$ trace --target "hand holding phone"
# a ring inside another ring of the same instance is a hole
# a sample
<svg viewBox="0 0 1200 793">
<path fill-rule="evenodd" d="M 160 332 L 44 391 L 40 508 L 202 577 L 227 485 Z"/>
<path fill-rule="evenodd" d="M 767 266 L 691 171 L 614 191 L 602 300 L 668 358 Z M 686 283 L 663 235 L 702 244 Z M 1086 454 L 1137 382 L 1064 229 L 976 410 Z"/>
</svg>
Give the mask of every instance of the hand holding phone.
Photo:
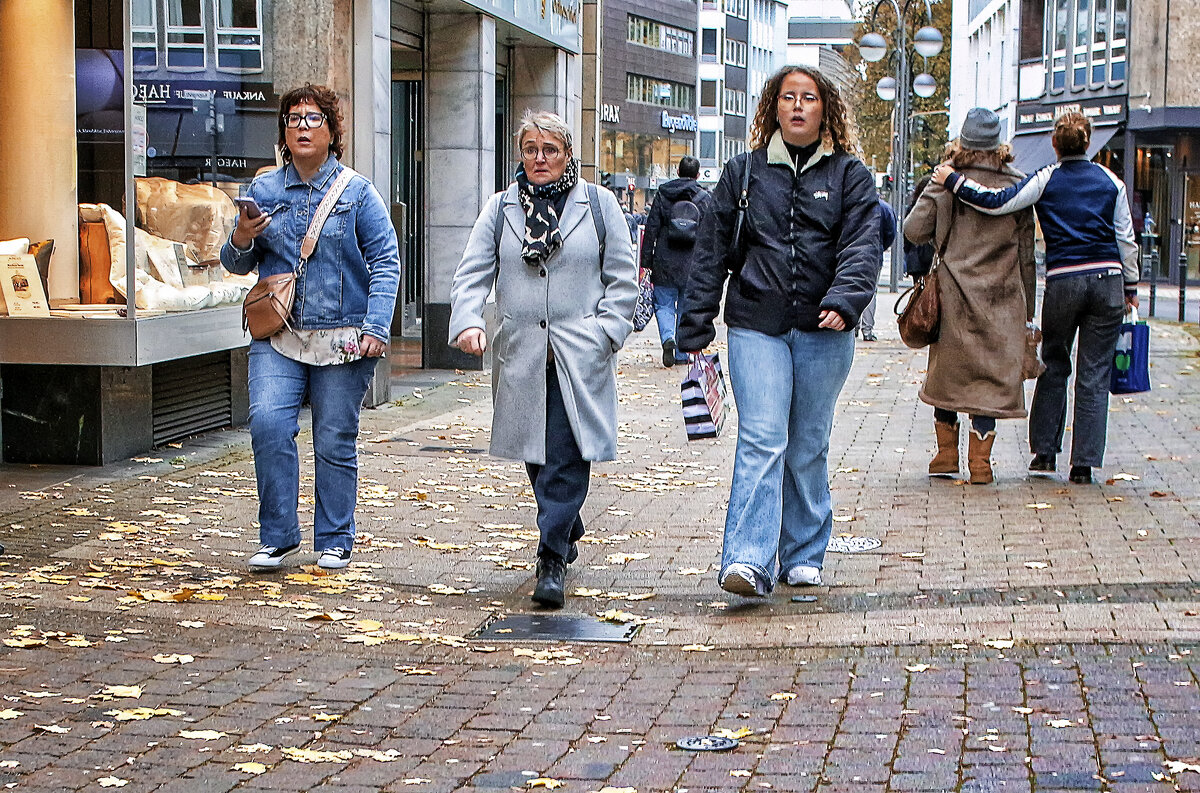
<svg viewBox="0 0 1200 793">
<path fill-rule="evenodd" d="M 241 197 L 233 199 L 235 203 L 240 209 L 245 209 L 246 215 L 249 219 L 256 219 L 262 214 L 260 208 L 253 197 Z"/>
</svg>

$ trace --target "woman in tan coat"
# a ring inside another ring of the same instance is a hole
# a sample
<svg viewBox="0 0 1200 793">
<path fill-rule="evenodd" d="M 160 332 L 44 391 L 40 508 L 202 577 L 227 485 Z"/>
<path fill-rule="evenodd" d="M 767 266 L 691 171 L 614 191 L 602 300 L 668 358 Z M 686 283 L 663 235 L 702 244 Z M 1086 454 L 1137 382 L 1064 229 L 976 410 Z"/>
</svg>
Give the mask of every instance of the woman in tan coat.
<svg viewBox="0 0 1200 793">
<path fill-rule="evenodd" d="M 1034 222 L 1031 210 L 998 217 L 985 215 L 959 202 L 940 185 L 930 183 L 904 221 L 904 235 L 916 245 L 932 241 L 938 250 L 943 250 L 937 278 L 941 310 L 939 339 L 930 346 L 926 378 L 918 397 L 933 406 L 938 452 L 929 465 L 929 474 L 959 474 L 959 412 L 971 415 L 967 463 L 972 484 L 988 484 L 994 480 L 989 456 L 995 439 L 996 418 L 1026 418 L 1022 369 L 1027 322 L 1033 318 L 1035 305 Z M 1019 182 L 1024 176 L 1009 165 L 1013 158 L 1007 144 L 1000 144 L 1000 119 L 988 109 L 974 108 L 968 114 L 959 137 L 949 145 L 949 157 L 955 168 L 985 186 L 1002 188 Z"/>
</svg>

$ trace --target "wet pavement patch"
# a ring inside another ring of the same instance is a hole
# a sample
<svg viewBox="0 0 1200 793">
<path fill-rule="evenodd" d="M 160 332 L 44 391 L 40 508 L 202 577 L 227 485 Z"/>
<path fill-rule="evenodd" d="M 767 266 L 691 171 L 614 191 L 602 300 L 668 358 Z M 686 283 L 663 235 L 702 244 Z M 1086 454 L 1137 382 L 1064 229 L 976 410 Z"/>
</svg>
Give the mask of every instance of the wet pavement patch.
<svg viewBox="0 0 1200 793">
<path fill-rule="evenodd" d="M 634 638 L 640 626 L 601 621 L 592 617 L 550 614 L 516 614 L 490 619 L 472 634 L 471 638 L 493 641 L 534 642 L 579 642 L 628 643 Z"/>
</svg>

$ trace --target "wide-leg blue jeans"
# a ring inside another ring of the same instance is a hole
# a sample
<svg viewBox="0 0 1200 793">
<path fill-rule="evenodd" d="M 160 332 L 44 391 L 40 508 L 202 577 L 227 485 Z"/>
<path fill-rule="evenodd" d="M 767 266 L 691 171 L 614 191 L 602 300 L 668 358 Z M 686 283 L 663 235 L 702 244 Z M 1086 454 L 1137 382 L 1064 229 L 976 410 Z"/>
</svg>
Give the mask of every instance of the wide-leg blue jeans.
<svg viewBox="0 0 1200 793">
<path fill-rule="evenodd" d="M 311 406 L 315 468 L 314 546 L 318 552 L 337 547 L 352 550 L 355 533 L 354 513 L 357 497 L 357 440 L 361 405 L 378 359 L 366 358 L 344 364 L 317 366 L 298 362 L 275 351 L 268 340 L 252 342 L 249 357 L 250 425 L 259 499 L 260 540 L 265 546 L 288 547 L 302 541 L 297 511 L 299 496 L 299 460 L 296 439 L 299 432 L 299 412 L 306 393 Z"/>
<path fill-rule="evenodd" d="M 738 439 L 724 537 L 722 571 L 735 561 L 752 566 L 770 590 L 779 576 L 799 564 L 821 568 L 832 529 L 832 506 L 827 469 L 827 456 L 836 402 L 853 360 L 854 342 L 852 332 L 793 330 L 777 337 L 742 328 L 728 329 L 730 379 L 738 411 Z"/>
</svg>

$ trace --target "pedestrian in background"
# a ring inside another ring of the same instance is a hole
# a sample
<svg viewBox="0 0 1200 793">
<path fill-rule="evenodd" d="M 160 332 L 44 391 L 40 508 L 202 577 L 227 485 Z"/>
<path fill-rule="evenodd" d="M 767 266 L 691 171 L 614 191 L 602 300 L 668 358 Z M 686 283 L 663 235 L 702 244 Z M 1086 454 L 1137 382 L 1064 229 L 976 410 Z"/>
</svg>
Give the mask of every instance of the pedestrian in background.
<svg viewBox="0 0 1200 793">
<path fill-rule="evenodd" d="M 646 217 L 641 252 L 641 266 L 651 272 L 656 320 L 660 336 L 663 366 L 670 367 L 687 360 L 686 355 L 678 351 L 676 341 L 678 306 L 681 289 L 686 285 L 695 250 L 699 227 L 705 210 L 711 202 L 711 195 L 697 181 L 700 166 L 699 159 L 684 155 L 678 165 L 678 178 L 662 184 Z"/>
<path fill-rule="evenodd" d="M 725 590 L 747 596 L 766 596 L 780 579 L 791 585 L 820 585 L 825 552 L 832 530 L 832 506 L 826 467 L 836 400 L 849 372 L 854 350 L 853 328 L 875 292 L 881 261 L 879 216 L 872 174 L 858 158 L 852 120 L 837 88 L 815 68 L 786 65 L 765 83 L 755 117 L 751 151 L 734 157 L 725 166 L 703 224 L 691 274 L 685 290 L 677 340 L 681 351 L 697 353 L 715 339 L 714 323 L 728 278 L 724 318 L 728 328 L 729 374 L 738 409 L 738 435 L 719 582 Z M 733 244 L 743 177 L 749 167 L 748 205 L 738 246 Z"/>
<path fill-rule="evenodd" d="M 494 285 L 499 320 L 492 343 L 493 414 L 490 453 L 525 462 L 535 497 L 540 538 L 533 601 L 555 609 L 564 605 L 566 565 L 575 560 L 584 525 L 580 513 L 588 492 L 591 462 L 615 459 L 617 428 L 616 354 L 632 329 L 632 318 L 638 295 L 636 266 L 623 211 L 611 191 L 587 183 L 579 174 L 579 163 L 573 156 L 572 135 L 564 120 L 554 113 L 526 111 L 517 134 L 521 160 L 514 183 L 488 200 L 476 221 L 456 273 L 451 292 L 450 343 L 465 352 L 481 356 L 487 348 L 483 307 Z"/>
<path fill-rule="evenodd" d="M 300 550 L 301 534 L 297 512 L 299 496 L 298 415 L 305 396 L 311 405 L 315 485 L 314 533 L 319 567 L 336 570 L 349 565 L 355 537 L 354 513 L 357 495 L 357 439 L 361 405 L 375 369 L 388 344 L 399 279 L 400 263 L 396 234 L 383 198 L 366 178 L 354 174 L 323 225 L 317 244 L 297 278 L 297 287 L 288 327 L 266 340 L 252 340 L 249 355 L 250 426 L 258 493 L 261 548 L 248 559 L 252 571 L 276 570 Z M 253 180 L 247 192 L 261 212 L 253 219 L 244 205 L 230 238 L 221 250 L 222 265 L 231 272 L 245 274 L 257 268 L 260 278 L 293 271 L 301 260 L 301 244 L 313 215 L 345 169 L 339 161 L 346 132 L 337 95 L 325 86 L 306 85 L 282 96 L 278 121 L 279 145 L 285 165 Z"/>
<path fill-rule="evenodd" d="M 918 397 L 933 407 L 937 452 L 927 468 L 931 475 L 959 475 L 959 412 L 970 415 L 967 462 L 971 484 L 986 484 L 995 481 L 990 459 L 997 419 L 1026 417 L 1022 365 L 1025 352 L 1026 326 L 1034 316 L 1036 294 L 1036 275 L 1033 254 L 1034 219 L 1030 209 L 1002 217 L 988 216 L 957 203 L 941 185 L 929 183 L 904 221 L 904 234 L 914 244 L 932 243 L 943 254 L 938 265 L 936 282 L 941 309 L 938 339 L 929 346 L 928 366 Z M 949 162 L 979 184 L 1001 189 L 1019 183 L 1024 175 L 1009 165 L 1013 159 L 1009 145 L 1001 142 L 1001 121 L 995 113 L 982 107 L 969 110 L 959 136 L 948 147 Z"/>
<path fill-rule="evenodd" d="M 897 231 L 897 219 L 891 206 L 880 196 L 878 202 L 881 248 L 881 269 L 882 267 L 882 256 L 889 250 L 895 239 Z M 861 335 L 864 342 L 872 343 L 878 340 L 874 331 L 877 302 L 877 294 L 874 294 L 866 309 L 862 313 L 859 325 L 855 332 L 856 337 L 861 330 Z"/>
<path fill-rule="evenodd" d="M 1106 440 L 1110 371 L 1122 319 L 1127 307 L 1136 307 L 1140 266 L 1125 185 L 1114 173 L 1088 159 L 1092 125 L 1082 113 L 1069 111 L 1056 120 L 1051 140 L 1059 160 L 1014 185 L 999 189 L 973 179 L 970 173 L 956 173 L 952 163 L 937 166 L 932 181 L 944 184 L 957 198 L 986 213 L 1000 215 L 1035 207 L 1046 243 L 1046 283 L 1041 320 L 1043 336 L 1041 352 L 1047 370 L 1038 378 L 1029 420 L 1030 472 L 1053 472 L 1061 449 L 1067 414 L 1067 382 L 1071 372 L 1071 349 L 1076 345 L 1074 410 L 1069 481 L 1078 484 L 1092 483 L 1092 468 L 1102 466 Z"/>
</svg>

